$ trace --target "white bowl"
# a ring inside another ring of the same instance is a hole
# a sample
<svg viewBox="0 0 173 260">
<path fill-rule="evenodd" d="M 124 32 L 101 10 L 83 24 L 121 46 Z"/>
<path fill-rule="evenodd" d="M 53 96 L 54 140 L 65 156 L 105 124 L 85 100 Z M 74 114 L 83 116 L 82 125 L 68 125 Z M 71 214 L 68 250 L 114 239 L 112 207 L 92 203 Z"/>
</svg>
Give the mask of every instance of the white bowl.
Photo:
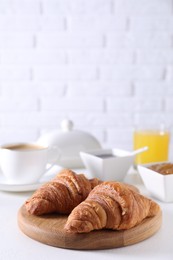
<svg viewBox="0 0 173 260">
<path fill-rule="evenodd" d="M 142 179 L 144 184 L 147 189 L 153 196 L 161 201 L 166 202 L 173 202 L 173 174 L 164 175 L 148 168 L 149 166 L 156 164 L 167 163 L 169 162 L 162 162 L 160 163 L 152 163 L 148 164 L 138 165 L 138 171 Z"/>
<path fill-rule="evenodd" d="M 89 152 L 80 152 L 80 155 L 83 162 L 85 166 L 89 171 L 92 176 L 95 177 L 99 178 L 104 181 L 109 180 L 111 180 L 122 181 L 125 177 L 129 169 L 133 164 L 134 160 L 134 153 L 118 149 L 102 149 L 97 151 Z"/>
</svg>

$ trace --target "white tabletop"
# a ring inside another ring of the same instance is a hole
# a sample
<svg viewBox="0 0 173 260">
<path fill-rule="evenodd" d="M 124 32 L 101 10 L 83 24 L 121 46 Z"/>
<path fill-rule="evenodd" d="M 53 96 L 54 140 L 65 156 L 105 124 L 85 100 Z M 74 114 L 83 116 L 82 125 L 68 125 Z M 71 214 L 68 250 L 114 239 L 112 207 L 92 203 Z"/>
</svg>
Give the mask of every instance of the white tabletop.
<svg viewBox="0 0 173 260">
<path fill-rule="evenodd" d="M 97 260 L 107 259 L 105 260 L 114 259 L 122 260 L 127 259 L 158 259 L 173 259 L 173 203 L 162 203 L 158 200 L 163 212 L 163 221 L 161 229 L 154 235 L 146 240 L 134 245 L 120 248 L 106 250 L 84 251 L 64 249 L 52 247 L 33 240 L 22 233 L 17 224 L 17 212 L 21 206 L 32 193 L 33 192 L 22 192 L 18 193 L 10 192 L 4 192 L 0 191 L 0 260 L 29 260 L 33 259 L 42 260 L 67 259 L 74 260 L 80 259 L 84 260 L 93 259 Z M 126 180 L 130 183 L 136 184 L 140 189 L 143 194 L 149 196 L 142 184 L 138 176 L 133 174 L 129 174 Z"/>
</svg>

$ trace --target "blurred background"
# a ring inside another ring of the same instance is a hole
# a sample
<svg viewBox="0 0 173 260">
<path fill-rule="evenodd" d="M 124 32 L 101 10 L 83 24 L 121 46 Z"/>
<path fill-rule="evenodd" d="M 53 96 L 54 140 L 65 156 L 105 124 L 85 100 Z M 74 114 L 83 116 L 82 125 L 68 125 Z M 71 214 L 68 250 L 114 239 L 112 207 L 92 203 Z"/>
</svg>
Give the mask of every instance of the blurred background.
<svg viewBox="0 0 173 260">
<path fill-rule="evenodd" d="M 173 132 L 173 0 L 60 0 L 0 0 L 0 143 L 19 141 L 32 141 L 37 139 L 43 132 L 55 129 L 59 129 L 61 121 L 65 118 L 71 119 L 74 123 L 76 129 L 84 130 L 91 133 L 106 147 L 116 147 L 126 149 L 133 149 L 132 138 L 134 126 L 139 123 L 158 124 L 165 122 Z M 171 139 L 171 147 L 173 143 Z"/>
</svg>

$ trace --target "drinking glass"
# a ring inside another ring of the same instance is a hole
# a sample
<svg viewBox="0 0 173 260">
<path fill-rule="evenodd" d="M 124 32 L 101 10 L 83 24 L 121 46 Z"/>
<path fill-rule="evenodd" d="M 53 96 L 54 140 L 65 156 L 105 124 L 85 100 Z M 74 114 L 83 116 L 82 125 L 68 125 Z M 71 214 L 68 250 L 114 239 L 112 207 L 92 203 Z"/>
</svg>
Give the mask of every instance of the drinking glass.
<svg viewBox="0 0 173 260">
<path fill-rule="evenodd" d="M 148 150 L 140 154 L 136 155 L 135 163 L 138 164 L 142 164 L 154 162 L 158 162 L 167 161 L 169 157 L 169 153 L 170 133 L 168 129 L 166 129 L 163 125 L 159 127 L 136 127 L 133 134 L 133 142 L 134 150 L 146 146 L 148 147 Z"/>
</svg>

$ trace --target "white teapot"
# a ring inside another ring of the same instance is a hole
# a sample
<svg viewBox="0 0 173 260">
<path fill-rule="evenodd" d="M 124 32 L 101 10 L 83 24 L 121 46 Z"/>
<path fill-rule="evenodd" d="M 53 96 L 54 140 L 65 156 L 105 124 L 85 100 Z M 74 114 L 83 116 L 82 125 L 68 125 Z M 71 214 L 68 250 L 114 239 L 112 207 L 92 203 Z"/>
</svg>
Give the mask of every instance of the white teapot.
<svg viewBox="0 0 173 260">
<path fill-rule="evenodd" d="M 88 133 L 83 131 L 73 129 L 73 122 L 70 120 L 65 119 L 61 123 L 61 130 L 57 131 L 57 130 L 52 131 L 42 135 L 37 141 L 37 143 L 51 147 L 55 147 L 59 149 L 60 155 L 56 162 L 59 165 L 66 168 L 83 168 L 84 166 L 82 161 L 80 157 L 80 153 L 81 151 L 86 152 L 92 150 L 96 150 L 101 149 L 101 146 L 99 142 L 95 137 Z M 53 155 L 54 158 L 57 155 Z"/>
</svg>

